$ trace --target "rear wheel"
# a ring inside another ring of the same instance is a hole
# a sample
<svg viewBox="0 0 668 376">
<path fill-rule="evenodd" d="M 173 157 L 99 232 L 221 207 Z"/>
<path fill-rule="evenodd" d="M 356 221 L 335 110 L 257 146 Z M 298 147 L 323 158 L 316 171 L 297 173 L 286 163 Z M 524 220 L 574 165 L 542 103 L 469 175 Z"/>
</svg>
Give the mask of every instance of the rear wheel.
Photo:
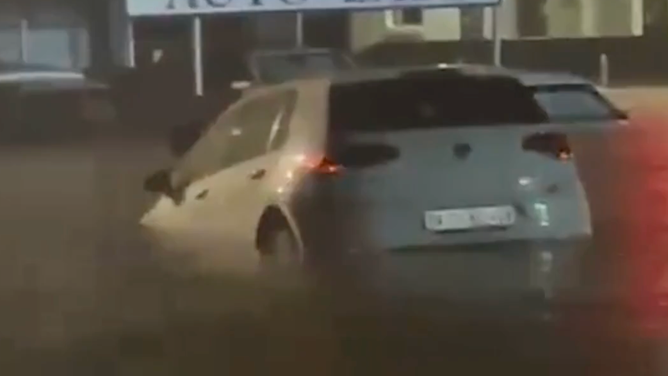
<svg viewBox="0 0 668 376">
<path fill-rule="evenodd" d="M 260 271 L 265 275 L 290 274 L 294 274 L 298 273 L 301 265 L 301 252 L 295 235 L 288 225 L 284 221 L 280 221 L 268 226 L 261 234 L 260 242 L 258 246 L 260 254 Z"/>
</svg>

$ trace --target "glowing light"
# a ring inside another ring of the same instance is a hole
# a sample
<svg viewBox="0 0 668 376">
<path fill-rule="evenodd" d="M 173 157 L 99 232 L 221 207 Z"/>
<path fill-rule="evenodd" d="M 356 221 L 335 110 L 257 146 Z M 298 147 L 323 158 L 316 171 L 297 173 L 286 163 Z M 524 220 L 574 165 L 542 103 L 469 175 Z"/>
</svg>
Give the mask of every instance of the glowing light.
<svg viewBox="0 0 668 376">
<path fill-rule="evenodd" d="M 547 204 L 540 202 L 538 202 L 534 204 L 534 210 L 539 221 L 540 226 L 545 227 L 551 226 L 550 225 L 550 221 L 548 208 Z"/>
</svg>

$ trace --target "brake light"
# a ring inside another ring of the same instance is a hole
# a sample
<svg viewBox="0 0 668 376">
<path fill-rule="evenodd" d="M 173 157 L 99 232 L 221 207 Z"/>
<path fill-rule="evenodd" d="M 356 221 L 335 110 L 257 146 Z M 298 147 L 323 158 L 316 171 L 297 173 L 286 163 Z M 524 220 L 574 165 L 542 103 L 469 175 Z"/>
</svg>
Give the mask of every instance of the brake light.
<svg viewBox="0 0 668 376">
<path fill-rule="evenodd" d="M 567 150 L 563 150 L 558 153 L 557 157 L 558 159 L 563 161 L 567 161 L 572 159 L 573 155 L 572 151 L 569 149 Z"/>
<path fill-rule="evenodd" d="M 311 157 L 303 157 L 302 160 L 305 166 L 314 172 L 322 174 L 337 174 L 344 170 L 359 170 L 386 164 L 399 158 L 400 153 L 398 148 L 390 145 L 375 143 L 353 143 L 355 144 L 339 145 L 338 147 L 332 148 L 323 156 Z"/>
<path fill-rule="evenodd" d="M 538 133 L 529 136 L 524 139 L 522 145 L 523 150 L 535 152 L 561 161 L 570 161 L 573 157 L 573 153 L 566 135 L 559 133 Z"/>
<path fill-rule="evenodd" d="M 332 161 L 329 158 L 320 156 L 322 157 L 307 157 L 303 158 L 304 166 L 314 173 L 326 175 L 332 175 L 340 173 L 344 168 L 343 166 Z"/>
</svg>

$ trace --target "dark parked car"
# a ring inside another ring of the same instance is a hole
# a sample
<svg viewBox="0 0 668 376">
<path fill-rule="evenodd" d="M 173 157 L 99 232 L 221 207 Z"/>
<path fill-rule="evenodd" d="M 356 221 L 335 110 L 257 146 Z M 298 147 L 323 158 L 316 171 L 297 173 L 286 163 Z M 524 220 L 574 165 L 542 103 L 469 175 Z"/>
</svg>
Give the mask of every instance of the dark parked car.
<svg viewBox="0 0 668 376">
<path fill-rule="evenodd" d="M 80 139 L 92 136 L 95 132 L 102 131 L 102 126 L 109 125 L 115 116 L 113 104 L 108 95 L 108 89 L 105 84 L 89 79 L 82 72 L 60 70 L 49 67 L 28 65 L 0 64 L 0 141 L 5 142 L 30 142 Z"/>
</svg>

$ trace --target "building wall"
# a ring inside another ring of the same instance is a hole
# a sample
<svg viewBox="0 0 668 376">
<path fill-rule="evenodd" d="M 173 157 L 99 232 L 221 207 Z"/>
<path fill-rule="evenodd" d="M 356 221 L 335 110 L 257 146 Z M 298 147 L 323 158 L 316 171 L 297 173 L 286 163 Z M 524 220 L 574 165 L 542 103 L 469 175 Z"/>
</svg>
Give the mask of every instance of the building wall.
<svg viewBox="0 0 668 376">
<path fill-rule="evenodd" d="M 499 19 L 503 21 L 498 24 L 498 30 L 501 37 L 505 39 L 514 39 L 519 37 L 517 7 L 517 0 L 504 0 L 499 10 Z M 490 40 L 493 36 L 493 12 L 491 8 L 486 8 L 484 11 L 484 26 L 483 24 L 484 31 L 483 35 Z"/>
<path fill-rule="evenodd" d="M 389 40 L 412 40 L 419 41 L 424 40 L 441 41 L 456 40 L 460 39 L 460 9 L 440 9 L 436 10 L 426 10 L 422 12 L 423 21 L 421 25 L 408 25 L 398 22 L 399 11 L 370 11 L 350 12 L 350 43 L 352 51 L 360 51 L 374 44 Z"/>
<path fill-rule="evenodd" d="M 548 37 L 604 37 L 642 35 L 643 14 L 643 0 L 547 0 L 546 11 L 548 22 Z"/>
<path fill-rule="evenodd" d="M 499 33 L 503 39 L 597 37 L 641 35 L 643 27 L 643 0 L 504 0 L 499 10 Z M 445 9 L 443 10 L 423 10 L 423 24 L 406 27 L 398 27 L 387 22 L 386 12 L 358 12 L 351 15 L 352 20 L 350 31 L 351 42 L 354 50 L 358 51 L 383 41 L 397 39 L 408 39 L 430 41 L 442 41 L 468 39 L 461 31 L 462 19 L 466 13 L 457 9 Z M 544 23 L 541 32 L 523 35 L 521 16 Z M 493 10 L 487 7 L 484 11 L 484 18 L 482 34 L 484 38 L 493 38 Z M 539 2 L 543 3 L 542 7 L 536 7 L 534 14 L 522 12 L 522 8 Z"/>
<path fill-rule="evenodd" d="M 591 33 L 590 27 L 592 26 L 588 19 L 585 18 L 585 14 L 589 14 L 597 7 L 594 0 L 547 0 L 544 8 L 547 24 L 546 30 L 547 32 L 546 37 L 561 38 L 569 38 L 581 36 Z"/>
</svg>

